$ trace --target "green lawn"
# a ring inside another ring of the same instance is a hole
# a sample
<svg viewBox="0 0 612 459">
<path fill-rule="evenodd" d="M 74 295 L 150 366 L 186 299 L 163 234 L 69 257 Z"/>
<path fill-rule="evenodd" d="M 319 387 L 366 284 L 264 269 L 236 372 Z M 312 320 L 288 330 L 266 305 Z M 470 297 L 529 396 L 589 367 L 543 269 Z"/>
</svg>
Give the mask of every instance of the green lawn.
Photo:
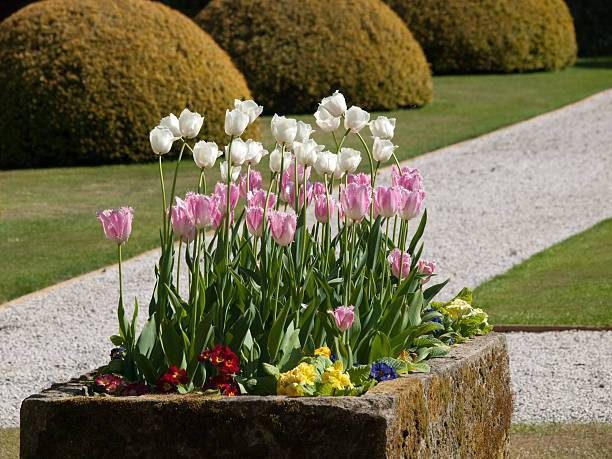
<svg viewBox="0 0 612 459">
<path fill-rule="evenodd" d="M 135 208 L 134 232 L 125 252 L 128 257 L 156 246 L 159 206 L 156 164 L 142 165 L 36 170 L 0 171 L 0 252 L 5 260 L 0 265 L 0 303 L 60 281 L 114 262 L 114 248 L 103 239 L 94 211 L 103 208 L 129 205 Z M 577 66 L 560 72 L 513 75 L 446 76 L 434 78 L 436 100 L 430 105 L 418 110 L 403 110 L 386 114 L 398 118 L 395 140 L 400 158 L 405 159 L 466 139 L 565 105 L 612 86 L 612 58 L 581 60 Z M 184 166 L 179 186 L 181 192 L 193 187 L 197 176 L 194 169 L 188 161 Z M 270 146 L 270 133 L 265 131 L 264 142 Z M 315 124 L 311 116 L 299 116 L 303 119 Z M 263 122 L 267 130 L 269 117 Z M 324 138 L 324 142 L 331 143 L 331 138 Z"/>
<path fill-rule="evenodd" d="M 507 272 L 480 286 L 475 292 L 475 304 L 487 310 L 493 324 L 544 324 L 567 325 L 612 325 L 612 219 L 605 221 L 538 254 Z"/>
</svg>

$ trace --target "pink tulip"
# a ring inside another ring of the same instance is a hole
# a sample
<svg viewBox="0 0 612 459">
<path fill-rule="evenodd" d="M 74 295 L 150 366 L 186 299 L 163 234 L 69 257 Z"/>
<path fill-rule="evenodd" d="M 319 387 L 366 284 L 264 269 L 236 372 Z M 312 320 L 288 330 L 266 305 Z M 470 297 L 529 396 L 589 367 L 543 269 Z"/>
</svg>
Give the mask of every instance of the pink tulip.
<svg viewBox="0 0 612 459">
<path fill-rule="evenodd" d="M 335 321 L 336 325 L 340 331 L 344 331 L 349 329 L 352 325 L 354 320 L 354 306 L 341 306 L 334 309 L 333 314 Z"/>
<path fill-rule="evenodd" d="M 296 229 L 297 221 L 296 216 L 294 212 L 286 212 L 270 210 L 268 213 L 268 217 L 270 226 L 271 233 L 273 238 L 279 245 L 286 246 L 290 244 L 293 241 Z"/>
<path fill-rule="evenodd" d="M 315 196 L 321 194 L 325 195 L 326 193 L 326 189 L 324 184 L 320 182 L 315 182 L 313 185 L 313 195 Z"/>
<path fill-rule="evenodd" d="M 410 191 L 406 189 L 401 189 L 401 200 L 399 212 L 400 217 L 404 220 L 409 220 L 415 218 L 421 211 L 423 207 L 424 201 L 426 195 L 424 190 Z"/>
<path fill-rule="evenodd" d="M 268 199 L 268 208 L 272 208 L 276 202 L 276 196 L 274 193 L 270 193 L 268 198 L 266 190 L 261 190 L 250 191 L 247 199 L 247 207 L 258 207 L 265 208 L 266 199 Z"/>
<path fill-rule="evenodd" d="M 386 218 L 393 217 L 399 210 L 402 203 L 402 190 L 398 187 L 377 187 L 375 191 L 374 200 L 375 210 L 376 214 Z"/>
<path fill-rule="evenodd" d="M 429 261 L 421 260 L 418 262 L 417 269 L 418 273 L 424 276 L 424 277 L 420 279 L 420 283 L 424 284 L 428 282 L 436 271 L 437 267 L 435 261 Z"/>
<path fill-rule="evenodd" d="M 222 215 L 225 215 L 227 212 L 227 184 L 216 182 L 214 196 L 216 196 L 218 201 L 218 208 Z M 234 212 L 239 196 L 239 188 L 234 184 L 230 184 L 230 211 Z"/>
<path fill-rule="evenodd" d="M 289 204 L 293 209 L 295 206 L 295 182 L 289 181 L 282 191 L 283 200 Z M 307 198 L 306 206 L 308 207 L 312 199 L 313 191 L 313 186 L 307 181 L 306 188 L 306 200 Z M 300 185 L 299 208 L 300 210 L 304 204 L 304 187 Z"/>
<path fill-rule="evenodd" d="M 343 210 L 351 221 L 358 222 L 362 220 L 369 211 L 371 200 L 371 187 L 368 185 L 362 185 L 355 183 L 350 183 L 346 188 L 341 190 L 341 201 Z"/>
<path fill-rule="evenodd" d="M 254 191 L 261 189 L 262 181 L 262 177 L 260 172 L 256 171 L 250 171 L 249 178 L 249 192 Z M 246 177 L 247 179 L 247 174 L 242 174 L 239 180 L 239 184 L 240 196 L 244 198 L 247 196 L 247 182 Z"/>
<path fill-rule="evenodd" d="M 282 180 L 282 184 L 283 186 L 289 182 L 295 182 L 295 156 L 293 155 L 291 160 L 290 165 L 287 170 L 283 173 Z M 303 181 L 304 167 L 302 164 L 298 164 L 298 180 L 300 183 Z M 307 181 L 310 177 L 311 168 L 307 166 L 306 171 L 306 179 Z"/>
<path fill-rule="evenodd" d="M 370 176 L 363 173 L 359 173 L 357 174 L 348 174 L 347 179 L 347 183 L 349 184 L 354 183 L 362 185 L 371 185 L 371 178 Z"/>
<path fill-rule="evenodd" d="M 264 209 L 261 207 L 249 207 L 246 211 L 246 225 L 249 232 L 254 236 L 261 237 L 263 233 L 263 219 Z"/>
<path fill-rule="evenodd" d="M 410 255 L 406 252 L 402 253 L 399 249 L 396 248 L 391 252 L 387 258 L 388 263 L 390 264 L 393 275 L 398 279 L 402 278 L 406 278 L 409 274 L 411 265 L 411 259 Z"/>
<path fill-rule="evenodd" d="M 406 189 L 412 191 L 421 190 L 423 189 L 422 178 L 420 171 L 416 169 L 405 166 L 398 170 L 397 166 L 392 166 L 392 182 L 393 186 L 398 186 Z"/>
<path fill-rule="evenodd" d="M 329 209 L 327 203 L 327 198 L 326 194 L 318 194 L 314 196 L 314 211 L 316 220 L 321 223 L 325 223 L 329 221 L 330 217 L 334 215 L 336 206 L 334 199 L 330 195 L 329 200 Z"/>
<path fill-rule="evenodd" d="M 186 201 L 182 200 L 178 197 L 176 197 L 176 205 L 171 208 L 171 222 L 174 233 L 184 242 L 191 242 L 195 237 L 195 227 L 190 214 Z"/>
<path fill-rule="evenodd" d="M 211 227 L 215 230 L 216 230 L 223 224 L 224 218 L 224 214 L 222 214 L 217 208 Z M 230 224 L 232 224 L 234 220 L 234 213 L 235 212 L 231 211 L 230 216 Z"/>
<path fill-rule="evenodd" d="M 219 201 L 216 195 L 210 196 L 192 193 L 187 193 L 185 203 L 192 222 L 196 229 L 204 229 L 213 225 L 215 219 L 219 218 L 219 209 L 218 211 Z"/>
<path fill-rule="evenodd" d="M 119 244 L 126 243 L 132 231 L 133 209 L 129 207 L 122 207 L 117 209 L 109 209 L 101 211 L 97 213 L 97 219 L 101 222 L 103 229 L 106 238 Z"/>
</svg>

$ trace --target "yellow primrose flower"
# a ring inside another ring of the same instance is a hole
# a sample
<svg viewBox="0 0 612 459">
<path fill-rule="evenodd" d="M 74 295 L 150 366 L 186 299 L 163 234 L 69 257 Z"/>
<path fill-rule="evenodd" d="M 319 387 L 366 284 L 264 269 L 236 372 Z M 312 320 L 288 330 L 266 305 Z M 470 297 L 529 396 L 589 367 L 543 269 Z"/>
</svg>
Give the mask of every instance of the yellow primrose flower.
<svg viewBox="0 0 612 459">
<path fill-rule="evenodd" d="M 335 389 L 341 390 L 354 387 L 350 380 L 350 376 L 343 372 L 343 367 L 342 362 L 337 361 L 331 366 L 326 369 L 322 376 L 322 382 L 325 384 L 329 384 Z"/>
<path fill-rule="evenodd" d="M 464 315 L 469 313 L 473 311 L 473 309 L 471 305 L 465 301 L 460 299 L 454 299 L 449 305 L 445 307 L 446 311 L 451 318 L 455 320 Z"/>
<path fill-rule="evenodd" d="M 331 354 L 331 351 L 329 347 L 324 346 L 314 350 L 314 355 L 317 356 L 323 356 L 329 358 L 330 358 Z"/>
<path fill-rule="evenodd" d="M 296 367 L 286 372 L 281 374 L 277 383 L 277 395 L 299 396 L 304 395 L 303 385 L 314 385 L 317 374 L 315 366 L 306 362 L 302 362 Z"/>
<path fill-rule="evenodd" d="M 281 385 L 280 379 L 277 385 L 277 395 L 283 395 L 293 397 L 303 396 L 304 394 L 303 388 L 297 383 L 293 383 L 286 385 Z"/>
</svg>

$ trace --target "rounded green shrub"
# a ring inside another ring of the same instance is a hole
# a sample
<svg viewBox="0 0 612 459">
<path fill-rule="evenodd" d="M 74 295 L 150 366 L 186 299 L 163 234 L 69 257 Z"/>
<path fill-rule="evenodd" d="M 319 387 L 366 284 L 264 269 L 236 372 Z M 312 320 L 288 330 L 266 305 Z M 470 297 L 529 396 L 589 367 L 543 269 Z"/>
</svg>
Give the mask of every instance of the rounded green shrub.
<svg viewBox="0 0 612 459">
<path fill-rule="evenodd" d="M 313 112 L 321 98 L 338 89 L 346 96 L 348 102 L 369 109 L 394 109 L 398 107 L 413 105 L 419 106 L 429 102 L 432 96 L 432 83 L 430 70 L 421 48 L 398 16 L 379 0 L 354 0 L 350 2 L 331 2 L 327 0 L 213 0 L 194 18 L 228 53 L 245 76 L 256 101 L 264 105 L 267 112 L 292 113 Z"/>
<path fill-rule="evenodd" d="M 148 133 L 168 111 L 178 114 L 185 106 L 206 116 L 201 136 L 219 141 L 227 141 L 223 131 L 225 109 L 233 105 L 233 98 L 251 98 L 244 78 L 214 41 L 193 22 L 181 14 L 159 3 L 143 0 L 49 0 L 30 4 L 0 23 L 0 168 L 12 168 L 80 165 L 149 161 L 155 159 L 149 144 Z"/>
<path fill-rule="evenodd" d="M 423 48 L 428 59 L 431 63 L 435 73 L 467 73 L 496 72 L 503 73 L 559 69 L 575 63 L 576 54 L 576 40 L 572 19 L 564 0 L 385 0 L 406 23 Z"/>
<path fill-rule="evenodd" d="M 612 55 L 612 0 L 566 0 L 574 20 L 579 49 L 579 54 L 585 56 L 595 56 Z"/>
</svg>

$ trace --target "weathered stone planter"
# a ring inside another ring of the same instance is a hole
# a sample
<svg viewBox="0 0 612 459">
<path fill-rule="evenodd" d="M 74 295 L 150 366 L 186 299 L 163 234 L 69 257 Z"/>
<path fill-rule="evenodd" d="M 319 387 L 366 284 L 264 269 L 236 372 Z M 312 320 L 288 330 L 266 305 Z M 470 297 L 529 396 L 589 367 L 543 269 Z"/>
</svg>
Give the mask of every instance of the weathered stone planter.
<svg viewBox="0 0 612 459">
<path fill-rule="evenodd" d="M 433 372 L 426 375 L 412 375 L 381 384 L 362 397 L 295 398 L 242 396 L 238 397 L 169 396 L 155 395 L 136 397 L 92 397 L 80 395 L 84 389 L 76 382 L 61 384 L 25 400 L 21 409 L 21 458 L 137 457 L 142 458 L 167 457 L 177 458 L 208 457 L 257 457 L 373 458 L 380 457 L 472 457 L 493 458 L 506 456 L 512 406 L 507 354 L 504 335 L 492 333 L 456 347 L 447 357 L 430 361 Z"/>
</svg>

